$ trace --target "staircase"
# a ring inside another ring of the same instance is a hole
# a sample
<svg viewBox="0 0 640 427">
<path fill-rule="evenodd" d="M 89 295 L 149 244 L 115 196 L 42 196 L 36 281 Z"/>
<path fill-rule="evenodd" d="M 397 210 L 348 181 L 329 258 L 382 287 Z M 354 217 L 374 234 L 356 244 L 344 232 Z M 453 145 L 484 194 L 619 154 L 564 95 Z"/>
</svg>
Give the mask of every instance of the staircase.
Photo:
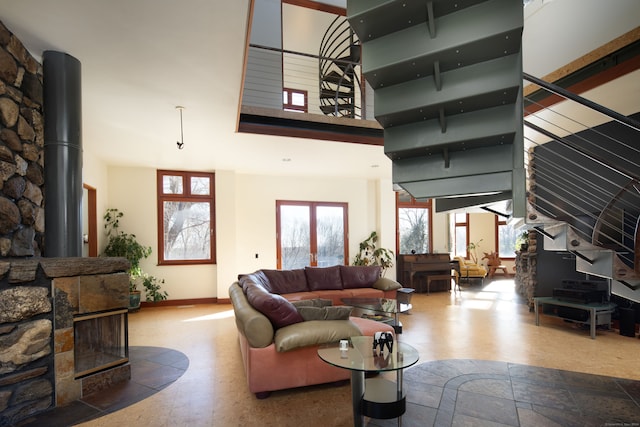
<svg viewBox="0 0 640 427">
<path fill-rule="evenodd" d="M 324 114 L 337 117 L 362 118 L 361 107 L 361 84 L 359 76 L 360 68 L 360 45 L 358 40 L 345 17 L 339 15 L 330 25 L 324 35 L 320 45 L 319 56 L 320 109 Z"/>
<path fill-rule="evenodd" d="M 510 200 L 512 218 L 523 218 L 526 228 L 535 228 L 544 238 L 544 250 L 564 253 L 575 259 L 576 270 L 589 275 L 610 279 L 612 294 L 640 303 L 640 252 L 638 226 L 640 222 L 640 151 L 635 146 L 640 139 L 640 124 L 637 119 L 627 118 L 523 73 L 521 63 L 522 2 L 509 0 L 414 1 L 368 0 L 347 0 L 347 18 L 362 43 L 362 72 L 374 90 L 376 118 L 384 128 L 385 152 L 393 162 L 393 181 L 417 198 L 434 198 L 438 212 Z M 595 127 L 575 121 L 537 103 L 536 97 L 524 98 L 522 94 L 523 77 L 558 95 L 606 115 L 611 122 Z"/>
<path fill-rule="evenodd" d="M 347 18 L 362 43 L 362 72 L 374 91 L 375 117 L 384 129 L 385 152 L 393 163 L 393 181 L 418 199 L 436 198 L 436 207 L 447 210 L 510 199 L 514 213 L 524 216 L 525 182 L 522 128 L 522 73 L 521 38 L 523 23 L 523 7 L 521 2 L 510 0 L 423 1 L 348 0 L 347 5 Z"/>
<path fill-rule="evenodd" d="M 635 254 L 639 237 L 638 228 L 640 217 L 640 149 L 636 147 L 640 134 L 640 117 L 626 117 L 526 74 L 525 79 L 533 81 L 547 91 L 564 96 L 577 107 L 593 109 L 613 120 L 598 126 L 590 127 L 573 119 L 555 108 L 546 108 L 539 113 L 539 104 L 531 98 L 525 97 L 525 126 L 532 131 L 524 134 L 530 148 L 527 168 L 529 172 L 528 213 L 524 221 L 544 236 L 544 249 L 548 251 L 565 252 L 575 257 L 576 270 L 594 276 L 611 279 L 611 293 L 635 302 L 640 302 L 640 257 Z M 580 127 L 581 131 L 569 132 L 568 127 Z"/>
</svg>

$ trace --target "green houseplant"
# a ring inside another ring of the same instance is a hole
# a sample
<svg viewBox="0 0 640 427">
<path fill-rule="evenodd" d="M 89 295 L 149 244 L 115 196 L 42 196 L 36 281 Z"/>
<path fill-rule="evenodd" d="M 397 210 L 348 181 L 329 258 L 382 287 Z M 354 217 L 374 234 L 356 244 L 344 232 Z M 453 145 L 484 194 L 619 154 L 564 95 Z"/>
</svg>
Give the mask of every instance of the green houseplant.
<svg viewBox="0 0 640 427">
<path fill-rule="evenodd" d="M 138 309 L 140 305 L 140 291 L 137 284 L 142 283 L 145 289 L 145 300 L 154 302 L 165 300 L 168 296 L 167 292 L 161 290 L 161 285 L 165 282 L 143 272 L 139 262 L 151 255 L 152 250 L 150 246 L 145 246 L 139 243 L 135 235 L 123 232 L 119 228 L 119 220 L 125 215 L 116 208 L 108 208 L 103 217 L 105 222 L 104 226 L 107 235 L 108 241 L 102 256 L 119 257 L 124 257 L 130 262 L 129 275 L 130 309 Z"/>
<path fill-rule="evenodd" d="M 474 243 L 475 242 L 470 242 L 467 247 L 470 256 L 473 263 L 476 264 L 478 263 L 477 253 L 477 249 L 480 247 L 480 243 L 484 239 L 480 239 L 480 240 Z"/>
<path fill-rule="evenodd" d="M 517 250 L 522 252 L 527 250 L 528 249 L 529 237 L 529 231 L 527 230 L 523 232 L 516 238 L 515 246 Z"/>
<path fill-rule="evenodd" d="M 376 231 L 373 231 L 370 236 L 359 244 L 359 251 L 354 260 L 353 265 L 367 266 L 368 265 L 378 265 L 382 267 L 382 275 L 384 275 L 387 269 L 394 265 L 394 252 L 385 248 L 378 248 L 377 246 L 378 236 Z"/>
</svg>

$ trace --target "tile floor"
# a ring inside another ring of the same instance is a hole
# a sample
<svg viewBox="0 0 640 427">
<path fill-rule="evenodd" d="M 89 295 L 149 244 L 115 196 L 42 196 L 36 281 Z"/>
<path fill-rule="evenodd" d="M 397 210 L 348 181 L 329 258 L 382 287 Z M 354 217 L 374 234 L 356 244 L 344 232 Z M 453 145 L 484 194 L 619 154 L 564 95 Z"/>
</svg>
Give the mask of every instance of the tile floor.
<svg viewBox="0 0 640 427">
<path fill-rule="evenodd" d="M 165 388 L 182 376 L 188 368 L 189 361 L 185 354 L 176 350 L 160 347 L 138 346 L 130 346 L 129 353 L 129 358 L 131 366 L 131 380 L 117 384 L 105 391 L 92 394 L 67 406 L 57 408 L 53 410 L 22 421 L 18 427 L 64 427 L 95 419 L 124 408 L 149 397 Z"/>
<path fill-rule="evenodd" d="M 258 400 L 248 392 L 236 337 L 235 324 L 230 305 L 216 304 L 165 308 L 146 308 L 130 316 L 129 334 L 131 346 L 165 347 L 183 353 L 190 361 L 186 372 L 166 388 L 129 406 L 82 424 L 83 427 L 115 426 L 275 426 L 352 426 L 349 384 L 327 385 L 275 392 L 268 399 Z M 540 327 L 535 326 L 534 315 L 514 292 L 512 280 L 495 280 L 482 285 L 463 287 L 461 294 L 444 292 L 412 295 L 412 311 L 400 316 L 405 328 L 399 339 L 419 349 L 421 360 L 417 363 L 459 360 L 491 361 L 636 380 L 640 380 L 640 371 L 637 367 L 640 341 L 636 338 L 622 336 L 616 331 L 598 330 L 596 340 L 590 339 L 588 330 L 556 318 L 542 316 Z M 420 413 L 413 419 L 408 411 L 403 420 L 404 425 L 430 425 L 429 418 Z M 477 423 L 453 422 L 434 425 L 499 425 L 489 421 L 477 419 Z M 369 425 L 379 425 L 374 419 Z"/>
</svg>

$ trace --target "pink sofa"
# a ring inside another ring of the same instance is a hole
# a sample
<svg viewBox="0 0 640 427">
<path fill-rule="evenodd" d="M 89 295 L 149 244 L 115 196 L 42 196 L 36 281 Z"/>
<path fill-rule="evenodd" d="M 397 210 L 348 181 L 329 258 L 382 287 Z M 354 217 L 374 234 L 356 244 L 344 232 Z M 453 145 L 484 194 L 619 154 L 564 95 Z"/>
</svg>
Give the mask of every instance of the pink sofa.
<svg viewBox="0 0 640 427">
<path fill-rule="evenodd" d="M 317 350 L 319 345 L 361 335 L 372 335 L 378 331 L 394 332 L 392 327 L 381 322 L 348 316 L 344 318 L 345 307 L 340 307 L 342 298 L 357 296 L 387 298 L 395 298 L 396 290 L 402 286 L 393 280 L 379 277 L 379 268 L 348 266 L 337 266 L 324 268 L 309 268 L 297 270 L 262 270 L 246 275 L 240 275 L 238 281 L 231 285 L 229 292 L 234 311 L 240 347 L 249 390 L 259 398 L 265 398 L 272 391 L 345 380 L 350 377 L 350 372 L 327 364 L 318 357 Z M 305 320 L 301 318 L 298 305 L 317 304 L 331 299 L 332 307 L 319 309 L 329 320 Z M 332 318 L 332 313 L 338 313 L 339 318 Z M 336 280 L 340 280 L 340 289 Z"/>
</svg>

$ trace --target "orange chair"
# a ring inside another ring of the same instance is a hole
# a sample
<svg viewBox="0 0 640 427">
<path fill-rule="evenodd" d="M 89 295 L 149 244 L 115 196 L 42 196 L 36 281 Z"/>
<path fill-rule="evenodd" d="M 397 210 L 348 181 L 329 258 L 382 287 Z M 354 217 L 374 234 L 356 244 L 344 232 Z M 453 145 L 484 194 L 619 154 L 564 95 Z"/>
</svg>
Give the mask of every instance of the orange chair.
<svg viewBox="0 0 640 427">
<path fill-rule="evenodd" d="M 488 275 L 491 279 L 497 270 L 502 270 L 504 275 L 508 276 L 507 266 L 501 264 L 501 260 L 497 252 L 492 252 L 490 253 L 484 253 L 484 257 L 481 259 L 487 259 L 487 266 L 489 270 Z"/>
</svg>

